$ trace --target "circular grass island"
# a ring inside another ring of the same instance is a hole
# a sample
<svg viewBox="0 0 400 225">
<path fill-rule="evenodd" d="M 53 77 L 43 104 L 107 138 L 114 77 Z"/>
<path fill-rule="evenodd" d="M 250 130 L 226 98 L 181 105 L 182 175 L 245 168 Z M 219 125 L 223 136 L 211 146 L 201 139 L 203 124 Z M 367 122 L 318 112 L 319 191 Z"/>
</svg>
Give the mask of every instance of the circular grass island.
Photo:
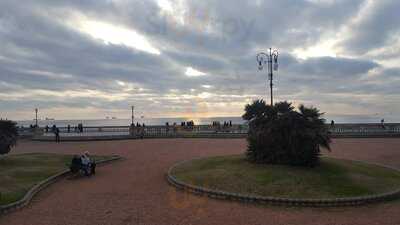
<svg viewBox="0 0 400 225">
<path fill-rule="evenodd" d="M 288 205 L 323 206 L 357 205 L 389 199 L 399 196 L 400 192 L 400 172 L 394 169 L 364 162 L 322 157 L 319 166 L 312 168 L 297 167 L 281 165 L 254 164 L 247 161 L 243 155 L 236 155 L 232 156 L 222 156 L 192 160 L 176 164 L 168 171 L 168 181 L 175 186 L 199 194 L 205 194 L 211 197 L 229 199 L 250 202 L 283 204 Z"/>
</svg>

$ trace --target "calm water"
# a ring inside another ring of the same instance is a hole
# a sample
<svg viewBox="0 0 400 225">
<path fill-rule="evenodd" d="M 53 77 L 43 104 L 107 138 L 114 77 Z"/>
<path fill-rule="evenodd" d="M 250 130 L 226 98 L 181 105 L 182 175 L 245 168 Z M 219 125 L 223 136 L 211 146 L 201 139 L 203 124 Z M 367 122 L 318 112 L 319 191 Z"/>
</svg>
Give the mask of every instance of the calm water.
<svg viewBox="0 0 400 225">
<path fill-rule="evenodd" d="M 178 124 L 182 122 L 193 120 L 196 125 L 201 125 L 212 124 L 213 121 L 220 121 L 221 125 L 225 121 L 229 122 L 230 120 L 234 124 L 242 124 L 246 122 L 239 117 L 217 117 L 213 118 L 141 118 L 135 119 L 135 123 L 138 122 L 141 124 L 145 123 L 147 125 L 164 125 L 167 121 L 171 126 L 174 122 Z M 81 123 L 85 126 L 127 126 L 131 123 L 131 119 L 101 119 L 97 120 L 39 120 L 38 123 L 41 128 L 47 125 L 51 126 L 55 124 L 56 126 L 63 127 L 69 125 L 74 126 Z M 35 124 L 35 121 L 18 121 L 18 125 L 21 126 L 27 127 L 32 124 Z"/>
<path fill-rule="evenodd" d="M 212 124 L 213 121 L 219 121 L 222 125 L 224 121 L 230 122 L 231 120 L 233 124 L 242 124 L 246 122 L 240 117 L 214 117 L 212 118 L 135 118 L 135 122 L 144 123 L 147 125 L 163 125 L 167 122 L 171 125 L 175 122 L 179 125 L 181 122 L 193 120 L 196 125 L 201 125 Z M 131 119 L 96 119 L 92 120 L 39 120 L 38 123 L 41 128 L 47 125 L 51 126 L 55 124 L 57 126 L 63 127 L 68 125 L 74 126 L 81 123 L 85 126 L 127 126 L 131 123 Z M 336 123 L 380 123 L 381 117 L 377 116 L 355 116 L 341 115 L 339 116 L 325 116 L 328 124 L 332 118 Z M 18 125 L 21 126 L 27 127 L 31 124 L 35 123 L 34 119 L 29 121 L 18 121 Z M 385 120 L 386 123 L 394 123 L 399 121 L 394 118 L 386 117 Z"/>
</svg>

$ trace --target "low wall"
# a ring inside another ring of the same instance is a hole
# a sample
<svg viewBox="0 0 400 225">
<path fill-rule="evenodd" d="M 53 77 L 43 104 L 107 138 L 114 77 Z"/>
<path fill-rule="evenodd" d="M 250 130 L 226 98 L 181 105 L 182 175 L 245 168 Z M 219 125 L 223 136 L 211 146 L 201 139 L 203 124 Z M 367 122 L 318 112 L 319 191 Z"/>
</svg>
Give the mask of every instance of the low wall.
<svg viewBox="0 0 400 225">
<path fill-rule="evenodd" d="M 224 133 L 207 134 L 203 133 L 192 134 L 188 133 L 189 134 L 159 134 L 161 135 L 148 134 L 143 136 L 144 139 L 167 138 L 246 138 L 247 134 Z M 126 135 L 120 135 L 98 136 L 95 135 L 91 136 L 61 136 L 59 141 L 97 141 L 116 140 L 139 139 L 143 138 L 140 136 L 132 136 L 128 134 Z M 36 136 L 31 139 L 37 141 L 55 141 L 55 137 L 53 136 Z"/>
<path fill-rule="evenodd" d="M 195 126 L 152 126 L 140 127 L 118 126 L 114 127 L 110 126 L 100 127 L 84 127 L 81 132 L 69 129 L 64 127 L 59 128 L 60 132 L 61 141 L 80 141 L 103 140 L 117 140 L 128 139 L 151 138 L 246 138 L 248 130 L 248 125 L 217 126 L 205 125 L 197 125 Z M 385 124 L 385 127 L 380 124 L 337 124 L 333 126 L 328 125 L 333 138 L 357 138 L 386 137 L 400 137 L 400 124 Z M 55 137 L 53 133 L 40 128 L 30 137 L 34 140 L 41 141 L 54 141 Z"/>
</svg>

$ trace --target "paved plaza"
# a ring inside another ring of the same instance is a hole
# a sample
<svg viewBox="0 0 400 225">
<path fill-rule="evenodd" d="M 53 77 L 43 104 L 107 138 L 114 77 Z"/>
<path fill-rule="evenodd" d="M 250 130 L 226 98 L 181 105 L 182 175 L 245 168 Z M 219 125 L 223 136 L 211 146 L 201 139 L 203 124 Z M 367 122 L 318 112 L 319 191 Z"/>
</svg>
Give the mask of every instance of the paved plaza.
<svg viewBox="0 0 400 225">
<path fill-rule="evenodd" d="M 119 154 L 125 159 L 99 168 L 95 177 L 69 180 L 63 179 L 46 189 L 36 196 L 29 206 L 13 213 L 0 217 L 0 225 L 70 225 L 74 224 L 85 225 L 126 225 L 130 224 L 151 225 L 202 225 L 208 224 L 219 225 L 240 224 L 247 225 L 266 224 L 283 225 L 300 224 L 317 225 L 400 224 L 400 200 L 389 202 L 359 207 L 329 208 L 293 208 L 274 206 L 260 206 L 210 199 L 180 192 L 168 185 L 165 179 L 165 173 L 170 166 L 179 161 L 199 157 L 244 153 L 247 143 L 245 139 L 146 139 L 136 140 L 93 142 L 68 142 L 59 144 L 46 142 L 19 142 L 17 147 L 11 153 L 16 154 L 27 152 L 46 152 L 70 154 L 83 152 L 87 150 L 94 154 Z M 325 155 L 342 158 L 361 160 L 380 163 L 400 168 L 400 139 L 337 139 L 333 140 L 331 153 L 324 152 Z"/>
</svg>

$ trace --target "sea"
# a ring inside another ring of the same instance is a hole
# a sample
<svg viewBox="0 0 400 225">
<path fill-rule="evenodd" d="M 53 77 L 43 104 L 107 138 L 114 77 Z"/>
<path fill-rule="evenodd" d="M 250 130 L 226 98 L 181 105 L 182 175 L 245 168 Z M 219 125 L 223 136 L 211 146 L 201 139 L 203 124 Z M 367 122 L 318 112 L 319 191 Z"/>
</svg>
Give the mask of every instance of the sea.
<svg viewBox="0 0 400 225">
<path fill-rule="evenodd" d="M 134 118 L 134 122 L 151 126 L 164 125 L 168 122 L 171 126 L 174 122 L 179 125 L 182 122 L 193 121 L 195 125 L 207 125 L 211 124 L 215 121 L 219 121 L 221 125 L 222 123 L 232 121 L 232 124 L 244 124 L 247 122 L 240 117 L 220 117 L 198 118 L 192 118 L 179 117 L 175 118 Z M 109 118 L 107 119 L 93 119 L 71 120 L 58 120 L 48 119 L 38 120 L 38 124 L 40 127 L 51 126 L 55 125 L 59 127 L 65 127 L 69 125 L 75 126 L 81 123 L 82 125 L 87 127 L 94 126 L 127 126 L 131 124 L 131 119 Z M 331 120 L 334 120 L 336 124 L 343 123 L 379 123 L 382 118 L 376 115 L 370 116 L 364 116 L 356 115 L 352 116 L 346 115 L 340 115 L 338 116 L 329 116 L 325 117 L 327 123 L 330 123 Z M 35 120 L 26 120 L 22 121 L 17 121 L 18 126 L 28 127 L 35 124 Z M 386 123 L 395 123 L 399 122 L 398 118 L 384 117 Z"/>
<path fill-rule="evenodd" d="M 206 125 L 211 124 L 215 121 L 219 121 L 222 125 L 225 122 L 232 122 L 232 124 L 243 124 L 246 122 L 240 117 L 211 117 L 209 118 L 134 118 L 134 122 L 137 123 L 144 124 L 149 126 L 164 125 L 168 122 L 171 126 L 174 122 L 179 125 L 182 122 L 193 121 L 195 125 Z M 108 119 L 94 119 L 72 120 L 54 120 L 50 119 L 44 120 L 38 120 L 39 127 L 51 126 L 55 125 L 58 127 L 75 126 L 81 123 L 82 125 L 87 127 L 106 126 L 127 126 L 131 124 L 131 119 L 125 119 L 112 118 Z M 35 124 L 37 122 L 34 120 L 25 120 L 23 121 L 17 121 L 18 126 L 28 127 Z"/>
</svg>

